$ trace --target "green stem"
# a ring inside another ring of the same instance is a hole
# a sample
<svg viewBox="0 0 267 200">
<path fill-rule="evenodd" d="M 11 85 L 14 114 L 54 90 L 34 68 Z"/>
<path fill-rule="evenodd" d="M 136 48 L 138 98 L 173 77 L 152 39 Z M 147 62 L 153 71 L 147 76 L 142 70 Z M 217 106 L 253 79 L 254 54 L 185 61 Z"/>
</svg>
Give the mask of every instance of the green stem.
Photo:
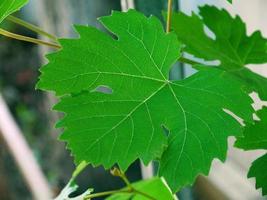
<svg viewBox="0 0 267 200">
<path fill-rule="evenodd" d="M 119 193 L 130 193 L 132 192 L 131 189 L 122 189 L 120 190 L 114 190 L 102 192 L 97 193 L 93 194 L 90 194 L 85 197 L 84 196 L 84 200 L 88 200 L 94 198 L 100 197 L 107 196 Z"/>
<path fill-rule="evenodd" d="M 0 35 L 1 35 L 14 39 L 28 42 L 36 44 L 48 46 L 53 48 L 60 49 L 61 47 L 60 45 L 53 43 L 48 42 L 33 38 L 29 37 L 16 34 L 12 33 L 0 28 Z"/>
<path fill-rule="evenodd" d="M 167 17 L 166 32 L 169 33 L 171 28 L 171 24 L 172 10 L 172 4 L 173 4 L 172 0 L 168 0 L 168 6 Z"/>
<path fill-rule="evenodd" d="M 85 161 L 82 162 L 77 166 L 75 170 L 72 174 L 71 180 L 75 180 L 80 173 L 87 167 L 88 163 Z"/>
<path fill-rule="evenodd" d="M 30 30 L 39 34 L 47 37 L 55 42 L 57 42 L 57 37 L 39 28 L 39 27 L 29 23 L 25 21 L 10 15 L 6 19 L 14 23 L 24 27 Z"/>
<path fill-rule="evenodd" d="M 141 195 L 148 198 L 148 199 L 152 200 L 156 200 L 156 199 L 148 194 L 138 190 L 134 188 L 127 177 L 124 172 L 123 172 L 119 169 L 115 167 L 115 168 L 111 170 L 111 174 L 115 176 L 119 177 L 124 181 L 128 188 L 128 191 L 131 193 L 133 193 Z"/>
<path fill-rule="evenodd" d="M 200 62 L 195 61 L 182 57 L 180 57 L 178 61 L 186 64 L 195 65 L 203 65 L 203 63 L 198 63 Z"/>
</svg>

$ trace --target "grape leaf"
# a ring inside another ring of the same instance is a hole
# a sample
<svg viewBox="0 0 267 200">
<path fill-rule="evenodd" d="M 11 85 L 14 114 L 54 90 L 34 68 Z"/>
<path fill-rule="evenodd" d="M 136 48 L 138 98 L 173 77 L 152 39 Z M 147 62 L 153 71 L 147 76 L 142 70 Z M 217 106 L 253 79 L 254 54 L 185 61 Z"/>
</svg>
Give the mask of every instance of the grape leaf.
<svg viewBox="0 0 267 200">
<path fill-rule="evenodd" d="M 61 39 L 62 50 L 47 56 L 49 63 L 41 69 L 42 73 L 37 88 L 54 91 L 62 100 L 55 106 L 56 110 L 66 113 L 65 117 L 56 126 L 66 128 L 60 138 L 67 142 L 77 163 L 84 160 L 96 166 L 101 164 L 107 169 L 117 163 L 124 171 L 135 160 L 139 158 L 146 164 L 155 159 L 159 159 L 161 164 L 160 172 L 166 179 L 172 190 L 176 191 L 186 184 L 191 184 L 198 173 L 207 173 L 214 158 L 225 159 L 228 135 L 241 135 L 242 129 L 235 119 L 222 110 L 227 108 L 248 122 L 252 122 L 252 100 L 240 89 L 242 85 L 222 70 L 214 69 L 202 70 L 189 78 L 178 81 L 169 81 L 168 76 L 171 66 L 180 56 L 180 45 L 174 33 L 165 33 L 159 20 L 152 16 L 148 18 L 134 10 L 130 10 L 126 13 L 115 12 L 110 16 L 100 18 L 100 22 L 113 34 L 112 36 L 91 27 L 79 26 L 74 26 L 81 37 L 77 39 Z"/>
<path fill-rule="evenodd" d="M 147 180 L 140 181 L 132 184 L 133 187 L 138 190 L 147 194 L 156 199 L 172 200 L 176 199 L 172 194 L 172 193 L 168 188 L 168 187 L 164 182 L 162 179 L 155 177 L 157 178 L 154 178 Z M 107 200 L 147 200 L 149 199 L 143 196 L 143 195 L 124 193 L 118 193 L 107 198 Z"/>
<path fill-rule="evenodd" d="M 28 3 L 28 0 L 1 0 L 0 5 L 0 23 L 9 15 L 17 11 L 26 4 Z"/>
<path fill-rule="evenodd" d="M 239 16 L 233 17 L 225 10 L 221 10 L 213 6 L 200 7 L 200 15 L 202 18 L 193 13 L 190 17 L 180 12 L 173 14 L 172 27 L 180 41 L 185 45 L 184 50 L 188 53 L 193 55 L 196 57 L 204 59 L 207 61 L 212 61 L 219 60 L 220 64 L 218 67 L 230 73 L 237 78 L 243 81 L 247 88 L 248 92 L 254 91 L 258 92 L 261 98 L 267 100 L 267 79 L 244 67 L 248 64 L 258 64 L 267 62 L 267 39 L 263 38 L 259 31 L 254 32 L 251 36 L 246 36 L 246 26 Z M 211 33 L 209 35 L 214 35 L 213 37 L 206 34 L 204 27 L 208 27 Z"/>
<path fill-rule="evenodd" d="M 245 150 L 253 150 L 262 149 L 267 150 L 267 107 L 264 107 L 263 109 L 257 112 L 257 116 L 262 120 L 256 122 L 255 125 L 250 125 L 246 126 L 244 133 L 244 137 L 238 137 L 235 146 L 241 148 Z M 267 195 L 267 154 L 265 154 L 265 155 L 259 158 L 255 161 L 253 163 L 249 171 L 248 176 L 249 177 L 255 177 L 256 179 L 256 188 L 262 188 L 262 191 L 263 195 Z"/>
</svg>

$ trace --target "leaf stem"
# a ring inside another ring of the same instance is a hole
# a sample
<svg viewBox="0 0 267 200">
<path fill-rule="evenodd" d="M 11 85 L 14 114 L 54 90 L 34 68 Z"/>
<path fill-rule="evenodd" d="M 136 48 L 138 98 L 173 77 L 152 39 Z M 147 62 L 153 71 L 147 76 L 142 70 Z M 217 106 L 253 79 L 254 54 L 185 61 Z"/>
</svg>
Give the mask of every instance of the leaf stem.
<svg viewBox="0 0 267 200">
<path fill-rule="evenodd" d="M 54 41 L 55 42 L 57 42 L 57 37 L 39 28 L 39 27 L 27 22 L 16 17 L 9 15 L 6 19 L 14 23 L 24 27 L 28 29 L 41 35 L 45 36 L 50 39 Z"/>
<path fill-rule="evenodd" d="M 134 188 L 133 185 L 132 185 L 127 177 L 124 172 L 123 172 L 119 169 L 115 167 L 115 168 L 112 169 L 111 172 L 112 175 L 119 177 L 124 181 L 128 188 L 131 194 L 132 193 L 133 193 L 141 195 L 148 198 L 148 199 L 152 200 L 156 200 L 156 199 L 148 194 Z"/>
<path fill-rule="evenodd" d="M 60 45 L 53 43 L 48 42 L 41 40 L 25 36 L 20 35 L 18 34 L 12 33 L 0 28 L 0 35 L 1 35 L 14 39 L 28 42 L 41 45 L 45 45 L 53 48 L 60 49 L 61 47 Z"/>
<path fill-rule="evenodd" d="M 184 57 L 180 57 L 178 61 L 186 64 L 195 65 L 203 65 L 203 63 L 200 63 L 196 61 L 194 61 L 190 59 Z"/>
<path fill-rule="evenodd" d="M 123 189 L 119 190 L 114 190 L 102 192 L 97 193 L 93 194 L 90 194 L 85 197 L 84 196 L 84 200 L 88 200 L 94 198 L 105 196 L 108 196 L 113 194 L 122 193 L 129 193 L 133 192 L 129 189 Z"/>
<path fill-rule="evenodd" d="M 171 28 L 171 24 L 172 10 L 173 1 L 172 0 L 168 0 L 168 4 L 167 19 L 166 28 L 166 32 L 169 33 Z"/>
</svg>

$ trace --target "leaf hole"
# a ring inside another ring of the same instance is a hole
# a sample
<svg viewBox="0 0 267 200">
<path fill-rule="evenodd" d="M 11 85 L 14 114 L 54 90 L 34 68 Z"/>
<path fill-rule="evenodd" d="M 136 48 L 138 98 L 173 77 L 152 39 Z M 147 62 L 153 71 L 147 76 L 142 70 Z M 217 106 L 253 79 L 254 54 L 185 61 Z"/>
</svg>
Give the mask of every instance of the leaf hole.
<svg viewBox="0 0 267 200">
<path fill-rule="evenodd" d="M 231 111 L 227 109 L 223 109 L 224 112 L 228 114 L 232 117 L 238 122 L 239 122 L 241 126 L 245 126 L 244 120 L 237 115 Z"/>
<path fill-rule="evenodd" d="M 107 94 L 112 94 L 113 92 L 112 88 L 108 87 L 110 86 L 102 85 L 100 85 L 98 86 L 90 92 L 97 92 Z"/>
</svg>

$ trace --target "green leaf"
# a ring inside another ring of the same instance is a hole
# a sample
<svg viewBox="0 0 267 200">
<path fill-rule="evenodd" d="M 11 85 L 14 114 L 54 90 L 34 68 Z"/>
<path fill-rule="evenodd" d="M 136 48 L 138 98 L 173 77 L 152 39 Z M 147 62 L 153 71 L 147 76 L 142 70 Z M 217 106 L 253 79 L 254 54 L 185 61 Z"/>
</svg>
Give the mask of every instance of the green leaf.
<svg viewBox="0 0 267 200">
<path fill-rule="evenodd" d="M 253 162 L 248 174 L 248 177 L 251 178 L 256 178 L 256 188 L 262 188 L 262 193 L 263 195 L 267 195 L 267 169 L 267 154 L 264 155 Z"/>
<path fill-rule="evenodd" d="M 28 3 L 28 0 L 1 0 L 0 5 L 0 23 L 9 15 L 17 11 L 26 4 Z"/>
<path fill-rule="evenodd" d="M 262 108 L 264 109 L 257 111 L 257 115 L 260 119 L 260 121 L 256 121 L 255 125 L 250 125 L 246 126 L 244 133 L 244 137 L 238 137 L 235 146 L 241 148 L 245 150 L 256 150 L 261 149 L 267 150 L 267 107 Z M 266 172 L 267 166 L 267 154 L 265 154 L 265 155 L 261 157 L 254 161 L 249 171 L 248 176 L 249 178 L 254 177 L 256 178 L 256 188 L 262 188 L 262 191 L 263 195 L 267 195 L 267 170 Z"/>
<path fill-rule="evenodd" d="M 232 3 L 232 0 L 226 0 L 230 3 Z"/>
<path fill-rule="evenodd" d="M 140 181 L 132 184 L 133 187 L 137 190 L 145 193 L 156 199 L 172 200 L 176 199 L 172 194 L 171 190 L 167 186 L 162 179 L 158 178 L 152 178 L 152 179 Z M 142 195 L 137 194 L 121 193 L 117 193 L 119 194 L 115 194 L 107 198 L 106 200 L 150 200 Z"/>
<path fill-rule="evenodd" d="M 185 51 L 197 57 L 205 59 L 207 61 L 213 61 L 218 60 L 221 62 L 220 67 L 229 70 L 238 69 L 243 67 L 247 64 L 258 63 L 263 63 L 267 62 L 267 40 L 263 38 L 259 31 L 254 32 L 251 36 L 246 36 L 246 28 L 244 23 L 238 15 L 234 18 L 225 10 L 220 10 L 213 6 L 205 6 L 199 8 L 202 19 L 193 12 L 191 17 L 181 12 L 173 14 L 172 26 L 180 41 L 185 44 Z M 215 35 L 215 39 L 208 36 L 204 30 L 204 24 Z"/>
<path fill-rule="evenodd" d="M 219 67 L 227 71 L 244 82 L 245 85 L 248 92 L 256 91 L 262 99 L 267 100 L 267 79 L 244 67 L 248 64 L 259 64 L 267 62 L 267 39 L 263 38 L 259 31 L 254 32 L 251 36 L 247 36 L 245 23 L 241 20 L 239 16 L 233 17 L 225 10 L 221 10 L 212 6 L 205 6 L 200 8 L 200 17 L 193 13 L 192 16 L 188 16 L 182 13 L 174 13 L 172 22 L 172 26 L 179 40 L 185 45 L 184 51 L 198 58 L 204 59 L 206 61 L 212 61 L 219 60 L 220 63 Z M 209 29 L 209 34 L 206 33 L 204 26 Z"/>
<path fill-rule="evenodd" d="M 267 107 L 262 108 L 264 109 L 258 111 L 257 114 L 257 116 L 262 120 L 256 122 L 254 125 L 247 125 L 244 131 L 244 137 L 238 137 L 236 143 L 235 142 L 236 147 L 243 148 L 241 149 L 247 150 L 266 149 L 267 151 Z"/>
<path fill-rule="evenodd" d="M 224 72 L 217 69 L 209 69 L 203 70 L 184 80 L 178 81 L 169 81 L 168 76 L 171 66 L 179 58 L 180 45 L 173 33 L 166 34 L 159 20 L 153 16 L 149 18 L 131 9 L 128 13 L 115 12 L 110 16 L 100 18 L 101 23 L 112 33 L 113 37 L 92 27 L 76 26 L 77 32 L 82 36 L 78 39 L 60 39 L 63 50 L 48 56 L 49 63 L 41 69 L 42 73 L 38 86 L 42 89 L 54 91 L 60 96 L 65 95 L 55 107 L 56 110 L 66 113 L 65 117 L 58 123 L 57 127 L 66 127 L 61 139 L 67 142 L 78 164 L 83 160 L 94 165 L 102 165 L 107 169 L 117 163 L 124 171 L 134 161 L 139 158 L 146 164 L 152 160 L 159 159 L 161 164 L 160 172 L 166 179 L 172 190 L 176 191 L 186 184 L 191 184 L 198 173 L 208 173 L 212 160 L 216 157 L 224 161 L 227 148 L 227 136 L 232 135 L 239 135 L 242 131 L 238 122 L 222 110 L 228 109 L 246 121 L 252 121 L 252 114 L 251 99 L 240 89 L 242 85 Z M 168 129 L 168 135 L 164 130 Z"/>
</svg>

